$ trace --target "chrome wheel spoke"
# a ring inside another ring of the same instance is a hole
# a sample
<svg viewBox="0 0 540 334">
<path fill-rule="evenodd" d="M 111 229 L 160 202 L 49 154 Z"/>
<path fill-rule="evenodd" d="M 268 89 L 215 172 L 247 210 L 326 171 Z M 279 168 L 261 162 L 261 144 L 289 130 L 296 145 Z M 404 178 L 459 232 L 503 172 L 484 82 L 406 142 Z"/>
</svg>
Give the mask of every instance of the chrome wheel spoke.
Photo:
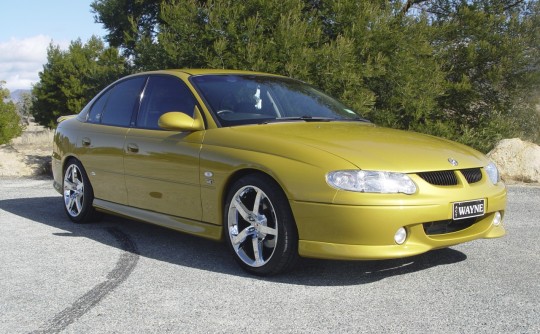
<svg viewBox="0 0 540 334">
<path fill-rule="evenodd" d="M 266 235 L 270 235 L 277 236 L 277 230 L 273 228 L 266 226 L 262 225 L 258 225 L 257 229 L 259 233 Z"/>
<path fill-rule="evenodd" d="M 66 203 L 66 208 L 69 210 L 67 211 L 73 212 L 74 200 L 74 199 L 71 195 L 70 197 L 69 195 L 68 200 Z"/>
<path fill-rule="evenodd" d="M 256 236 L 255 235 L 252 239 L 253 252 L 254 254 L 255 265 L 263 265 L 265 262 L 263 258 L 262 259 L 263 253 L 262 244 Z"/>
<path fill-rule="evenodd" d="M 233 237 L 232 238 L 232 242 L 234 246 L 238 246 L 243 242 L 244 242 L 248 235 L 253 234 L 253 229 L 250 225 L 250 227 L 246 228 L 243 230 L 237 235 Z"/>
<path fill-rule="evenodd" d="M 238 195 L 234 199 L 233 203 L 235 207 L 238 212 L 242 217 L 244 220 L 249 222 L 250 221 L 251 213 L 245 206 L 242 202 Z"/>
<path fill-rule="evenodd" d="M 65 190 L 69 190 L 73 191 L 77 189 L 77 185 L 69 180 L 70 179 L 65 179 L 64 182 L 64 186 Z"/>
<path fill-rule="evenodd" d="M 74 166 L 72 166 L 71 173 L 71 179 L 73 182 L 77 182 L 78 181 L 77 178 L 77 168 Z"/>
<path fill-rule="evenodd" d="M 82 181 L 78 180 L 76 180 L 76 190 L 80 192 L 82 192 L 84 189 L 84 185 Z"/>
<path fill-rule="evenodd" d="M 258 215 L 259 213 L 259 208 L 262 196 L 263 196 L 263 192 L 259 189 L 257 189 L 257 190 L 254 203 L 253 209 L 253 213 L 254 215 Z"/>
<path fill-rule="evenodd" d="M 75 204 L 77 209 L 77 213 L 80 213 L 82 209 L 83 206 L 82 201 L 82 196 L 81 194 L 77 194 L 75 197 Z"/>
</svg>

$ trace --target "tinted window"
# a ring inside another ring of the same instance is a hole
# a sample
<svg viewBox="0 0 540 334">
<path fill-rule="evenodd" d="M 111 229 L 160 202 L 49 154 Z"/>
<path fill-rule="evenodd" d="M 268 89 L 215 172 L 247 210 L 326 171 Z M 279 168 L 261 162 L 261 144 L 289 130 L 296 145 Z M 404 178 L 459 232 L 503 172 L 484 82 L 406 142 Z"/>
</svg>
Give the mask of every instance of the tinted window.
<svg viewBox="0 0 540 334">
<path fill-rule="evenodd" d="M 170 76 L 151 76 L 145 88 L 143 99 L 137 120 L 137 126 L 142 128 L 159 129 L 158 124 L 159 117 L 166 112 L 177 111 L 185 113 L 190 116 L 193 116 L 195 104 L 195 100 L 188 88 L 180 79 Z"/>
<path fill-rule="evenodd" d="M 103 110 L 102 121 L 103 124 L 119 126 L 129 126 L 134 109 L 139 104 L 141 90 L 145 81 L 146 77 L 137 77 L 123 81 L 113 87 L 110 91 L 108 99 Z"/>
<path fill-rule="evenodd" d="M 202 75 L 191 78 L 192 82 L 206 99 L 221 125 L 226 126 L 261 123 L 272 121 L 288 121 L 292 119 L 307 120 L 361 120 L 361 116 L 338 101 L 302 82 L 286 78 L 270 76 L 244 75 Z"/>
<path fill-rule="evenodd" d="M 108 90 L 108 91 L 100 96 L 98 100 L 95 101 L 90 110 L 87 120 L 92 123 L 100 123 L 101 121 L 102 114 L 106 103 L 110 94 L 111 90 Z"/>
</svg>

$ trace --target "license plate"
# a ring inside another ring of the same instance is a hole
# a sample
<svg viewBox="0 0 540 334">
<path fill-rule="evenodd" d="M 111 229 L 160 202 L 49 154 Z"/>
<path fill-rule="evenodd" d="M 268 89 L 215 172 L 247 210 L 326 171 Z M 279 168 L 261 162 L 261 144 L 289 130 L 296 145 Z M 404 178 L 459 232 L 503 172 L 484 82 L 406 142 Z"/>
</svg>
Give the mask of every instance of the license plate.
<svg viewBox="0 0 540 334">
<path fill-rule="evenodd" d="M 474 200 L 470 201 L 458 202 L 453 203 L 453 219 L 456 220 L 464 219 L 474 217 L 483 216 L 485 213 L 485 199 L 478 200 Z"/>
</svg>

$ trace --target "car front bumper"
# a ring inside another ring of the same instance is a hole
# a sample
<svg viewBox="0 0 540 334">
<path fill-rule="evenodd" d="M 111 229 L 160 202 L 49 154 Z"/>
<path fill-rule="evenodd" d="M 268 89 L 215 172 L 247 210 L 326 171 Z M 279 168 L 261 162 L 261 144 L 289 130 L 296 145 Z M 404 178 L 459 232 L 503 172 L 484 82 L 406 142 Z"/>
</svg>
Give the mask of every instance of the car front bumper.
<svg viewBox="0 0 540 334">
<path fill-rule="evenodd" d="M 436 202 L 428 203 L 424 200 L 416 201 L 412 198 L 406 201 L 400 199 L 383 201 L 383 205 L 341 205 L 291 201 L 291 207 L 297 224 L 299 236 L 299 254 L 305 257 L 352 260 L 367 260 L 399 258 L 416 255 L 435 249 L 443 248 L 477 239 L 502 237 L 506 233 L 502 223 L 496 226 L 492 223 L 497 211 L 503 218 L 506 204 L 506 188 L 499 187 L 486 196 L 481 196 L 482 192 L 472 194 L 471 198 L 486 198 L 486 210 L 483 216 L 475 218 L 475 223 L 460 230 L 447 233 L 433 234 L 426 233 L 425 225 L 434 223 L 443 224 L 452 220 L 452 203 L 463 200 L 463 196 L 456 193 L 454 199 L 451 194 L 444 200 L 440 199 Z M 407 230 L 407 238 L 403 244 L 397 244 L 394 240 L 395 233 L 401 226 Z"/>
</svg>

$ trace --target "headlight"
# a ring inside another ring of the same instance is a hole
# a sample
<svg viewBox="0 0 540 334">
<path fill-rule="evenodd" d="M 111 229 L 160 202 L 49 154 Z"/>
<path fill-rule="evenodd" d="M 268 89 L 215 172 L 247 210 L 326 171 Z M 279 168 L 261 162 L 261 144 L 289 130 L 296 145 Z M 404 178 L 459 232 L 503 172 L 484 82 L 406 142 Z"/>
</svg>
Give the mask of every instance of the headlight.
<svg viewBox="0 0 540 334">
<path fill-rule="evenodd" d="M 491 162 L 484 168 L 490 180 L 493 184 L 497 184 L 500 180 L 500 176 L 498 170 L 496 166 L 493 162 Z"/>
<path fill-rule="evenodd" d="M 406 174 L 380 171 L 352 170 L 344 170 L 342 171 L 334 171 L 327 174 L 326 179 L 329 185 L 338 189 L 358 192 L 377 193 L 397 193 L 412 194 L 416 192 L 416 185 Z"/>
</svg>

